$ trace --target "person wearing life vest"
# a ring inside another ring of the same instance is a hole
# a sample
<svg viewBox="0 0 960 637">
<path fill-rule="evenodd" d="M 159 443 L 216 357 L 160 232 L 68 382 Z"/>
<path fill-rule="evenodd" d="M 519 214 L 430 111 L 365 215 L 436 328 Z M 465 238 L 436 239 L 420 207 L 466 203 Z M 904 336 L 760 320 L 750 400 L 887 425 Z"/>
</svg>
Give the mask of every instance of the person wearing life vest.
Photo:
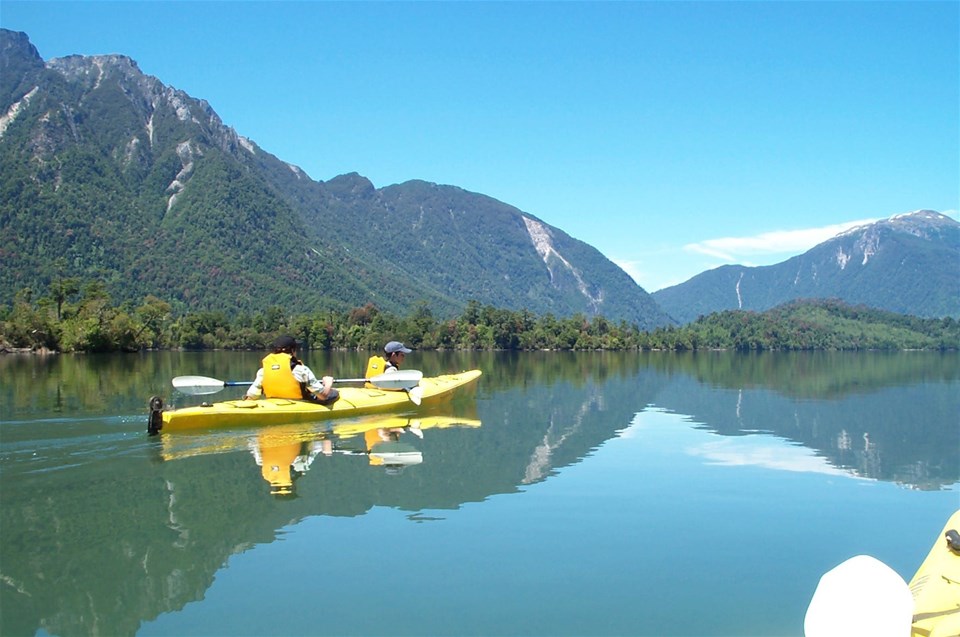
<svg viewBox="0 0 960 637">
<path fill-rule="evenodd" d="M 376 355 L 369 357 L 364 377 L 369 379 L 382 374 L 398 371 L 405 358 L 405 355 L 413 351 L 406 347 L 403 343 L 396 341 L 389 341 L 384 348 L 386 358 Z M 368 382 L 367 387 L 373 387 Z"/>
<path fill-rule="evenodd" d="M 296 358 L 297 342 L 291 336 L 280 336 L 273 343 L 271 353 L 262 359 L 262 366 L 258 371 L 254 381 L 244 397 L 246 399 L 256 399 L 263 395 L 268 398 L 283 398 L 314 401 L 324 405 L 330 405 L 339 398 L 339 391 L 332 387 L 333 378 L 328 375 L 319 380 L 310 369 Z"/>
</svg>

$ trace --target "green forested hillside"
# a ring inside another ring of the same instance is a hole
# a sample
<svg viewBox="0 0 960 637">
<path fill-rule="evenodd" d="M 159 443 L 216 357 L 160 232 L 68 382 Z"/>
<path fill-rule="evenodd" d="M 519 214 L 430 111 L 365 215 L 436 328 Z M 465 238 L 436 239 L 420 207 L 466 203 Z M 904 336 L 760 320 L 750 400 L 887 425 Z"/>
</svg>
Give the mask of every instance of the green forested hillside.
<svg viewBox="0 0 960 637">
<path fill-rule="evenodd" d="M 650 336 L 649 346 L 656 348 L 677 349 L 795 350 L 937 349 L 957 349 L 960 345 L 960 322 L 952 318 L 934 319 L 903 315 L 862 306 L 852 306 L 836 300 L 804 300 L 791 302 L 764 312 L 736 310 L 710 314 L 682 327 L 655 330 Z"/>
<path fill-rule="evenodd" d="M 323 185 L 328 194 L 325 217 L 318 216 L 317 228 L 333 230 L 345 238 L 355 253 L 365 255 L 370 262 L 395 267 L 405 276 L 455 299 L 475 300 L 501 307 L 566 316 L 572 307 L 588 316 L 601 315 L 614 320 L 625 319 L 647 329 L 670 321 L 629 276 L 593 248 L 505 203 L 452 186 L 444 186 L 416 180 L 378 189 L 360 175 L 343 175 Z M 547 257 L 536 250 L 529 225 L 542 232 L 549 247 Z"/>
<path fill-rule="evenodd" d="M 205 311 L 252 313 L 274 305 L 306 312 L 347 309 L 372 304 L 384 311 L 404 313 L 424 304 L 440 316 L 453 316 L 473 300 L 511 309 L 570 316 L 579 313 L 650 327 L 671 323 L 646 292 L 598 251 L 537 220 L 537 228 L 549 245 L 541 254 L 521 211 L 483 195 L 417 181 L 379 189 L 356 173 L 318 183 L 224 125 L 210 105 L 142 74 L 133 60 L 120 55 L 58 58 L 45 65 L 25 35 L 0 29 L 0 112 L 8 113 L 0 132 L 0 303 L 10 306 L 19 293 L 41 295 L 62 278 L 77 278 L 82 286 L 97 282 L 115 302 L 138 304 L 149 294 L 165 300 L 176 314 Z"/>
</svg>

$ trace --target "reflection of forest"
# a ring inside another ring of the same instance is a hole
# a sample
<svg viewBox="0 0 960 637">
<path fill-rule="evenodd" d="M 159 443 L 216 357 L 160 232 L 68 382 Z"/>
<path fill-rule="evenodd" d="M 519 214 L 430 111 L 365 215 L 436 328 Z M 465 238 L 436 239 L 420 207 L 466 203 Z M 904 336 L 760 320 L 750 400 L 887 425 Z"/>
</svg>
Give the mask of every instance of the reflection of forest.
<svg viewBox="0 0 960 637">
<path fill-rule="evenodd" d="M 955 352 L 822 352 L 759 353 L 697 352 L 684 354 L 653 354 L 646 358 L 651 368 L 668 375 L 685 374 L 704 384 L 732 389 L 761 388 L 771 390 L 789 397 L 818 400 L 840 398 L 857 393 L 868 393 L 890 386 L 928 382 L 956 382 L 960 377 L 960 356 Z"/>
<path fill-rule="evenodd" d="M 141 623 L 201 598 L 230 556 L 275 539 L 285 527 L 312 516 L 361 516 L 377 505 L 399 509 L 418 519 L 523 488 L 585 458 L 651 404 L 690 416 L 703 427 L 725 436 L 769 433 L 810 447 L 834 465 L 864 476 L 932 489 L 958 482 L 960 357 L 953 353 L 803 354 L 519 353 L 420 353 L 424 368 L 448 371 L 479 366 L 485 373 L 474 398 L 450 405 L 453 415 L 482 422 L 482 426 L 425 429 L 423 438 L 403 437 L 422 454 L 422 462 L 393 473 L 349 452 L 312 456 L 309 470 L 292 472 L 292 496 L 276 498 L 246 440 L 258 437 L 221 432 L 171 444 L 144 435 L 145 415 L 118 436 L 105 436 L 106 427 L 49 441 L 42 425 L 25 424 L 3 430 L 4 455 L 18 449 L 41 449 L 39 459 L 5 465 L 0 544 L 0 635 L 34 635 L 40 627 L 56 635 L 133 635 Z M 184 370 L 240 379 L 257 357 L 190 356 L 164 352 L 154 357 L 63 357 L 46 361 L 0 359 L 0 371 L 10 372 L 0 398 L 20 413 L 140 414 L 144 399 Z M 294 441 L 308 445 L 321 438 L 321 430 L 306 429 Z M 337 440 L 340 449 L 363 452 L 362 438 Z M 347 371 L 358 361 L 332 362 Z"/>
</svg>

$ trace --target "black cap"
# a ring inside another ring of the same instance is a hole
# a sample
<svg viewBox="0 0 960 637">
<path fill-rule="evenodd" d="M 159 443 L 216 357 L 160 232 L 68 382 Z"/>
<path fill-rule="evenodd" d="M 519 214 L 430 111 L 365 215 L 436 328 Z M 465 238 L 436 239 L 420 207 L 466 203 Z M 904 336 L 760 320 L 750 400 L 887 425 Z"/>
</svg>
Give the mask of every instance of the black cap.
<svg viewBox="0 0 960 637">
<path fill-rule="evenodd" d="M 297 347 L 297 343 L 295 339 L 288 335 L 283 335 L 276 338 L 272 345 L 273 351 L 294 351 Z"/>
</svg>

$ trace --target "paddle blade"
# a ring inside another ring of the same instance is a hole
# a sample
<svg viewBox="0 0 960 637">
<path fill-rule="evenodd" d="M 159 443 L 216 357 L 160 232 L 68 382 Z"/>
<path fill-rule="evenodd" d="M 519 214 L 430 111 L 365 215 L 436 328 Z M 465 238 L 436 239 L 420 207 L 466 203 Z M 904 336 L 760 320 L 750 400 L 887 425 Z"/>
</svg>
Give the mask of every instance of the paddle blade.
<svg viewBox="0 0 960 637">
<path fill-rule="evenodd" d="M 911 634 L 914 606 L 912 595 L 906 582 L 886 564 L 870 556 L 862 555 L 849 559 L 822 576 L 807 610 L 804 623 L 804 633 L 806 637 L 831 637 L 838 634 L 847 637 L 905 637 Z"/>
<path fill-rule="evenodd" d="M 371 465 L 379 465 L 391 469 L 401 469 L 407 466 L 423 463 L 422 453 L 411 445 L 401 442 L 382 442 L 373 445 L 369 453 L 369 461 Z"/>
<path fill-rule="evenodd" d="M 415 405 L 419 406 L 422 401 L 422 395 L 423 391 L 421 387 L 417 386 L 407 390 L 409 398 Z"/>
<path fill-rule="evenodd" d="M 185 394 L 194 395 L 202 395 L 215 393 L 220 391 L 226 386 L 224 381 L 212 378 L 200 376 L 180 376 L 172 379 L 172 383 L 175 389 Z"/>
<path fill-rule="evenodd" d="M 422 372 L 417 370 L 400 370 L 383 374 L 368 379 L 370 383 L 381 389 L 392 390 L 410 390 L 417 387 L 423 376 Z"/>
</svg>

